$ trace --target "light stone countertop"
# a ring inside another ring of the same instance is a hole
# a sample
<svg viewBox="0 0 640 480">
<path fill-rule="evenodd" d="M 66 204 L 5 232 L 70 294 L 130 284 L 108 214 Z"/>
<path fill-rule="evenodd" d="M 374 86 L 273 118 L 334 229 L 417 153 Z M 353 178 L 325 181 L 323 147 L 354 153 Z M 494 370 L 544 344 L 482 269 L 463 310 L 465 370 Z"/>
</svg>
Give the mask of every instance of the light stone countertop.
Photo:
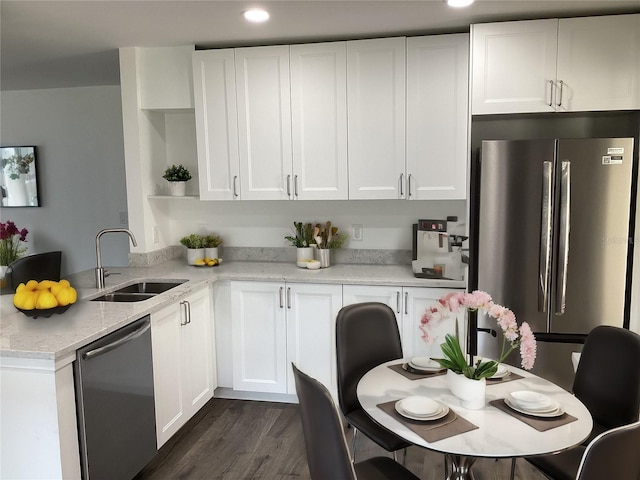
<svg viewBox="0 0 640 480">
<path fill-rule="evenodd" d="M 334 265 L 327 269 L 313 270 L 302 269 L 291 263 L 259 262 L 224 262 L 218 267 L 195 267 L 186 265 L 184 259 L 177 259 L 152 267 L 112 267 L 107 269 L 113 274 L 106 278 L 106 287 L 101 290 L 95 288 L 94 270 L 90 270 L 66 277 L 78 291 L 79 300 L 64 313 L 35 319 L 28 317 L 16 310 L 12 303 L 12 295 L 0 296 L 0 357 L 50 360 L 57 361 L 71 355 L 78 349 L 146 315 L 157 311 L 218 280 L 273 281 L 295 283 L 317 283 L 430 287 L 443 288 L 465 288 L 465 282 L 414 278 L 410 265 Z M 155 279 L 179 279 L 188 280 L 183 284 L 143 302 L 123 303 L 94 302 L 90 299 L 137 281 Z"/>
</svg>

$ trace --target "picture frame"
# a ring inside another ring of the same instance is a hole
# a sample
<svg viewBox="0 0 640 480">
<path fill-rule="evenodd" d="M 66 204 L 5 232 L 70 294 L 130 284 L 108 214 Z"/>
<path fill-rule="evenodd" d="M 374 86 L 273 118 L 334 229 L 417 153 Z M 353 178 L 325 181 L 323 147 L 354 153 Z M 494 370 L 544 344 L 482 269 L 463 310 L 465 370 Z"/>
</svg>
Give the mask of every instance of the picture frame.
<svg viewBox="0 0 640 480">
<path fill-rule="evenodd" d="M 1 207 L 37 207 L 41 206 L 41 199 L 38 185 L 37 156 L 36 146 L 4 146 L 0 148 L 0 155 L 2 170 L 0 178 Z"/>
</svg>

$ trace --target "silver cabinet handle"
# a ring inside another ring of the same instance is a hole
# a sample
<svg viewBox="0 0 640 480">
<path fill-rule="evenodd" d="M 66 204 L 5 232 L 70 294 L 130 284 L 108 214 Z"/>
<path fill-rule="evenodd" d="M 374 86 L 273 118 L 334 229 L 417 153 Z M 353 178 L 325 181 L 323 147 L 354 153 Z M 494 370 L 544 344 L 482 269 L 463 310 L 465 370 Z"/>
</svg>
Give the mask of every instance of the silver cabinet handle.
<svg viewBox="0 0 640 480">
<path fill-rule="evenodd" d="M 412 175 L 410 174 L 408 175 L 407 184 L 407 189 L 409 199 L 412 195 L 411 190 L 411 183 Z"/>
<path fill-rule="evenodd" d="M 291 195 L 291 175 L 287 175 L 287 195 L 290 199 Z"/>
<path fill-rule="evenodd" d="M 189 301 L 185 301 L 187 314 L 187 323 L 190 324 L 191 322 L 191 308 L 190 303 Z"/>
<path fill-rule="evenodd" d="M 549 85 L 549 101 L 548 106 L 552 107 L 553 105 L 553 97 L 554 85 L 554 81 L 552 80 L 550 80 L 548 81 Z"/>
<path fill-rule="evenodd" d="M 553 166 L 551 161 L 543 161 L 542 184 L 542 195 L 541 216 L 540 239 L 539 266 L 538 291 L 538 311 L 546 312 L 548 300 L 548 285 L 551 257 L 551 232 L 552 210 L 552 194 Z"/>
<path fill-rule="evenodd" d="M 123 345 L 124 344 L 137 338 L 144 334 L 150 327 L 150 321 L 146 320 L 140 328 L 129 334 L 111 343 L 95 349 L 89 351 L 82 354 L 82 358 L 86 360 L 105 354 Z"/>
<path fill-rule="evenodd" d="M 233 195 L 234 197 L 238 197 L 237 188 L 237 181 L 238 177 L 237 175 L 233 177 Z"/>
<path fill-rule="evenodd" d="M 295 175 L 294 178 L 294 193 L 295 197 L 298 197 L 298 175 Z"/>
<path fill-rule="evenodd" d="M 185 301 L 181 301 L 180 303 L 181 317 L 180 323 L 182 327 L 183 326 L 187 325 L 188 321 L 187 320 L 187 306 Z M 182 312 L 184 312 L 184 316 L 183 314 Z"/>
<path fill-rule="evenodd" d="M 558 249 L 559 253 L 559 258 L 557 274 L 556 293 L 556 299 L 555 314 L 562 315 L 565 311 L 569 244 L 570 222 L 570 204 L 571 188 L 570 161 L 562 161 L 561 172 L 560 171 L 561 178 L 560 183 L 561 187 L 560 196 L 560 228 Z"/>
<path fill-rule="evenodd" d="M 404 191 L 403 187 L 404 181 L 404 173 L 401 173 L 400 180 L 400 196 L 401 198 L 404 197 Z"/>
<path fill-rule="evenodd" d="M 280 287 L 279 290 L 279 294 L 280 308 L 283 308 L 283 287 Z"/>
<path fill-rule="evenodd" d="M 407 316 L 408 314 L 408 292 L 405 292 L 404 295 L 404 312 Z"/>
<path fill-rule="evenodd" d="M 290 309 L 291 309 L 291 289 L 289 286 L 287 289 L 287 308 Z"/>
<path fill-rule="evenodd" d="M 400 300 L 400 291 L 397 291 L 396 298 L 396 305 L 397 303 L 396 310 L 399 315 L 401 313 Z"/>
<path fill-rule="evenodd" d="M 562 106 L 563 88 L 564 83 L 561 79 L 559 82 L 559 92 L 557 105 L 558 107 Z"/>
</svg>

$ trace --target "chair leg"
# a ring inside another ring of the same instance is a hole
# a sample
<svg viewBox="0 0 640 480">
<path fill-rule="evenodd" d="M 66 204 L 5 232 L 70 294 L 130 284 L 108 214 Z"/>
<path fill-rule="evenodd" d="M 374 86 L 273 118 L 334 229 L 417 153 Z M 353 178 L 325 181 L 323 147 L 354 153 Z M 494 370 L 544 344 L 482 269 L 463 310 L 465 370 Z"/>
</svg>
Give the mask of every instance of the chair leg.
<svg viewBox="0 0 640 480">
<path fill-rule="evenodd" d="M 357 448 L 358 438 L 358 429 L 355 427 L 353 427 L 352 451 L 352 463 L 355 463 L 356 452 Z"/>
<path fill-rule="evenodd" d="M 449 466 L 448 456 L 444 455 L 444 467 L 445 479 L 448 479 L 450 475 Z"/>
<path fill-rule="evenodd" d="M 510 476 L 510 480 L 514 480 L 515 476 L 516 464 L 516 458 L 512 458 Z"/>
</svg>

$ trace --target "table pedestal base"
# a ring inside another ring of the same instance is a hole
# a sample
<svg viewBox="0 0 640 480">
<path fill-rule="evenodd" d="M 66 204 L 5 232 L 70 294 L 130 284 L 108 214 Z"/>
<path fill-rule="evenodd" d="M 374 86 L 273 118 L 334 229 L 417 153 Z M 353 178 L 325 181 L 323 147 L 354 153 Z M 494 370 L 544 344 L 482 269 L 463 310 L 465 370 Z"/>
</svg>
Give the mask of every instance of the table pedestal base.
<svg viewBox="0 0 640 480">
<path fill-rule="evenodd" d="M 471 468 L 476 459 L 476 457 L 460 455 L 445 454 L 446 464 L 446 475 L 448 472 L 450 464 L 452 472 L 446 477 L 446 480 L 476 480 L 471 469 Z"/>
</svg>

